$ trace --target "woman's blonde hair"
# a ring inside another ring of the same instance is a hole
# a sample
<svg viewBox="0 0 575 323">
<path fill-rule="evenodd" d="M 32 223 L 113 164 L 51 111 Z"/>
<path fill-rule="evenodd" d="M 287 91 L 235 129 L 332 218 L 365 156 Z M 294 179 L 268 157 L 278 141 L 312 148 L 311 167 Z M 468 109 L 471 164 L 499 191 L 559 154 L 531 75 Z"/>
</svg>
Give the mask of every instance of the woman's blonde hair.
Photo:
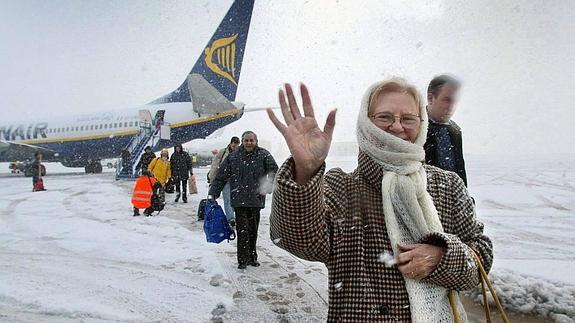
<svg viewBox="0 0 575 323">
<path fill-rule="evenodd" d="M 412 96 L 416 103 L 417 108 L 419 113 L 423 112 L 422 106 L 422 102 L 420 94 L 416 87 L 408 83 L 404 79 L 398 78 L 392 78 L 381 83 L 378 87 L 374 89 L 370 96 L 368 110 L 368 114 L 370 114 L 372 109 L 379 99 L 382 96 L 389 93 L 407 93 Z"/>
</svg>

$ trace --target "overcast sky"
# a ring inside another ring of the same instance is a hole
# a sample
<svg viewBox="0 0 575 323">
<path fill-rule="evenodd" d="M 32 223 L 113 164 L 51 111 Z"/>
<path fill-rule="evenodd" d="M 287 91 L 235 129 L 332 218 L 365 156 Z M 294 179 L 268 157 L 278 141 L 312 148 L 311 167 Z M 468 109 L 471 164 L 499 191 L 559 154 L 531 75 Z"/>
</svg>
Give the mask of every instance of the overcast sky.
<svg viewBox="0 0 575 323">
<path fill-rule="evenodd" d="M 322 125 L 328 110 L 338 108 L 335 141 L 353 141 L 360 98 L 369 84 L 389 76 L 403 76 L 423 90 L 434 75 L 447 72 L 463 78 L 464 86 L 455 119 L 464 130 L 465 153 L 488 155 L 504 154 L 521 155 L 574 153 L 575 137 L 572 133 L 575 96 L 575 1 L 477 1 L 360 1 L 278 1 L 256 0 L 237 98 L 252 107 L 276 105 L 277 90 L 283 82 L 305 82 L 309 87 Z M 0 101 L 1 121 L 139 107 L 171 91 L 181 84 L 232 1 L 48 1 L 0 0 Z M 273 141 L 278 138 L 264 113 L 250 113 L 221 133 L 226 138 L 250 129 Z"/>
</svg>

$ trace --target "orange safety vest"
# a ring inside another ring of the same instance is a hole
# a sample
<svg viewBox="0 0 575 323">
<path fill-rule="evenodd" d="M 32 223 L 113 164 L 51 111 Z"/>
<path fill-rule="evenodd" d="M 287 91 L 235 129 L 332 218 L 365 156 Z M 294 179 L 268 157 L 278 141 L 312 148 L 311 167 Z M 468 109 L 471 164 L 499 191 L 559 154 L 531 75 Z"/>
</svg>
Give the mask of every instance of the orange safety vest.
<svg viewBox="0 0 575 323">
<path fill-rule="evenodd" d="M 136 182 L 134 187 L 132 199 L 131 201 L 134 207 L 139 208 L 147 208 L 151 207 L 151 198 L 153 194 L 153 188 L 152 188 L 156 181 L 156 179 L 152 177 L 145 176 L 141 176 Z"/>
</svg>

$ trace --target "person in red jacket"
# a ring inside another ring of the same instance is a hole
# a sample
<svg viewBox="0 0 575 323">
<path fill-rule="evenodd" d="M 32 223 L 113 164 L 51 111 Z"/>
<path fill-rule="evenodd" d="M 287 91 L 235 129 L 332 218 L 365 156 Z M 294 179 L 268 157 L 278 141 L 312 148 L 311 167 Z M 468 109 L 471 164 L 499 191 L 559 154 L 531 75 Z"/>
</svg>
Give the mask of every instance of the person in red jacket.
<svg viewBox="0 0 575 323">
<path fill-rule="evenodd" d="M 141 177 L 139 177 L 135 184 L 131 201 L 133 205 L 134 212 L 133 216 L 140 216 L 139 209 L 144 207 L 144 215 L 149 216 L 153 213 L 152 202 L 152 197 L 154 190 L 158 188 L 159 184 L 150 171 L 144 170 Z"/>
</svg>

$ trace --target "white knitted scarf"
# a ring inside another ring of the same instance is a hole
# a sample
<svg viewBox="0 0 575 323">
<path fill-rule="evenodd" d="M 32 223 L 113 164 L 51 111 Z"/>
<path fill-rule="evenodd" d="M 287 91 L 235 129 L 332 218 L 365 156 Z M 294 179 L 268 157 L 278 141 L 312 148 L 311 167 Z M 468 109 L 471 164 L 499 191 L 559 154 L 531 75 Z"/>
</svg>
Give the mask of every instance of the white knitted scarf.
<svg viewBox="0 0 575 323">
<path fill-rule="evenodd" d="M 430 196 L 426 190 L 427 181 L 425 169 L 422 162 L 425 156 L 423 145 L 426 139 L 428 122 L 426 112 L 423 106 L 419 107 L 422 120 L 419 135 L 414 143 L 398 138 L 378 128 L 368 117 L 368 108 L 371 94 L 382 82 L 378 82 L 370 87 L 363 97 L 357 125 L 357 136 L 359 148 L 378 164 L 382 166 L 384 172 L 381 186 L 383 209 L 387 231 L 394 254 L 398 254 L 397 243 L 406 244 L 418 243 L 423 237 L 433 232 L 444 232 L 436 209 Z M 448 298 L 448 291 L 444 288 L 425 281 L 406 278 L 405 283 L 409 297 L 412 322 L 417 323 L 442 322 L 450 322 L 454 321 Z M 458 311 L 463 322 L 467 321 L 464 309 L 457 298 Z"/>
</svg>

